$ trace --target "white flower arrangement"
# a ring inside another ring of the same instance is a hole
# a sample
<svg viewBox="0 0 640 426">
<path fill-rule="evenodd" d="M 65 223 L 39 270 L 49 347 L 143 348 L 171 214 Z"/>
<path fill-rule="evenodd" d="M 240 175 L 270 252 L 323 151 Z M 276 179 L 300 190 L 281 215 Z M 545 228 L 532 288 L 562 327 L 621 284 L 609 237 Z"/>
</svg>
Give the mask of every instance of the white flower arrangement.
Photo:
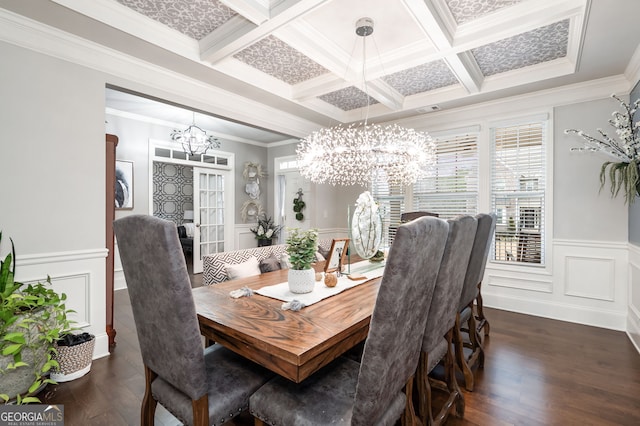
<svg viewBox="0 0 640 426">
<path fill-rule="evenodd" d="M 606 161 L 601 168 L 600 174 L 601 190 L 606 182 L 607 170 L 611 184 L 611 191 L 612 197 L 616 196 L 621 188 L 625 187 L 625 203 L 633 203 L 640 187 L 640 176 L 638 172 L 638 163 L 640 159 L 640 121 L 634 122 L 634 117 L 640 104 L 639 98 L 631 106 L 612 93 L 611 97 L 618 100 L 624 112 L 614 111 L 611 118 L 607 121 L 614 128 L 617 135 L 617 139 L 612 138 L 600 128 L 595 130 L 601 135 L 601 139 L 594 138 L 580 130 L 566 129 L 565 134 L 575 133 L 584 139 L 584 146 L 579 148 L 572 148 L 571 151 L 588 152 L 601 152 L 611 157 L 616 161 Z"/>
<path fill-rule="evenodd" d="M 270 239 L 274 238 L 279 231 L 283 227 L 279 225 L 275 225 L 271 217 L 265 215 L 261 215 L 258 219 L 256 227 L 249 229 L 255 234 L 255 238 L 259 240 L 266 239 Z"/>
</svg>

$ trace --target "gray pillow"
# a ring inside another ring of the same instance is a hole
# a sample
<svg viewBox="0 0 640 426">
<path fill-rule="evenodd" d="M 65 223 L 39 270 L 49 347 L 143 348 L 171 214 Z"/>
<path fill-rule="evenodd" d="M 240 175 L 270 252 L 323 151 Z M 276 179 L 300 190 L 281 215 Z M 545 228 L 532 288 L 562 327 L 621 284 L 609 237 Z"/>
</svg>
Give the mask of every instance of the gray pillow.
<svg viewBox="0 0 640 426">
<path fill-rule="evenodd" d="M 261 273 L 271 272 L 274 271 L 279 270 L 281 269 L 279 260 L 272 254 L 271 256 L 267 258 L 260 261 L 259 266 Z"/>
</svg>

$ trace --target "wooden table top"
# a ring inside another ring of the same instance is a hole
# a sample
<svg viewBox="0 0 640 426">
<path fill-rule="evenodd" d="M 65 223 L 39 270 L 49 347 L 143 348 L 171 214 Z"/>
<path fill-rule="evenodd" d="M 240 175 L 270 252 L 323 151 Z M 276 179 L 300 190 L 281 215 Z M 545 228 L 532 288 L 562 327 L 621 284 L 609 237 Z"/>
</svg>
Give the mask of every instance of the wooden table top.
<svg viewBox="0 0 640 426">
<path fill-rule="evenodd" d="M 204 336 L 267 368 L 276 373 L 298 383 L 329 363 L 366 338 L 372 313 L 381 279 L 377 278 L 371 280 L 295 312 L 280 309 L 283 301 L 256 294 L 250 297 L 232 298 L 228 292 L 246 286 L 255 290 L 262 287 L 287 281 L 287 270 L 280 270 L 251 277 L 215 284 L 194 289 L 193 293 L 201 331 Z"/>
</svg>

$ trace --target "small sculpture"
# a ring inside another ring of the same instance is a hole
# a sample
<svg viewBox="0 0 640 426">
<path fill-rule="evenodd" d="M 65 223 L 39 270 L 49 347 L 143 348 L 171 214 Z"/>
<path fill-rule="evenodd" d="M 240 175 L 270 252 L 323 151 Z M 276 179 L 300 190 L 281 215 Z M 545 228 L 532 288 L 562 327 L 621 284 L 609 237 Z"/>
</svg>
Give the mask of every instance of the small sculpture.
<svg viewBox="0 0 640 426">
<path fill-rule="evenodd" d="M 335 287 L 337 284 L 337 276 L 333 273 L 327 273 L 325 276 L 324 280 L 324 284 L 328 287 Z"/>
</svg>

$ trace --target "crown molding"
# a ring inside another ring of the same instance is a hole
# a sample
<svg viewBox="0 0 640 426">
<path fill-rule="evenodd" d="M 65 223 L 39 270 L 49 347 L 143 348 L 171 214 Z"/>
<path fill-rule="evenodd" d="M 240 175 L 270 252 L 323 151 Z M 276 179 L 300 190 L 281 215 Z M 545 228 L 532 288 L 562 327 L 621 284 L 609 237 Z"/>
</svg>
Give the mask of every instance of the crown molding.
<svg viewBox="0 0 640 426">
<path fill-rule="evenodd" d="M 628 93 L 632 87 L 624 75 L 610 77 L 548 89 L 476 104 L 458 108 L 414 116 L 409 118 L 394 121 L 404 126 L 418 128 L 423 128 L 433 125 L 440 125 L 445 122 L 457 123 L 468 122 L 502 114 L 511 114 L 521 111 L 528 111 L 602 99 L 610 97 L 611 93 Z"/>
<path fill-rule="evenodd" d="M 178 99 L 187 99 L 199 105 L 200 109 L 224 117 L 296 137 L 301 137 L 318 128 L 318 124 L 219 88 L 106 47 L 0 8 L 0 41 L 5 42 L 102 72 L 130 82 L 168 94 Z M 106 82 L 122 86 L 122 82 L 112 81 L 107 75 Z"/>
</svg>

